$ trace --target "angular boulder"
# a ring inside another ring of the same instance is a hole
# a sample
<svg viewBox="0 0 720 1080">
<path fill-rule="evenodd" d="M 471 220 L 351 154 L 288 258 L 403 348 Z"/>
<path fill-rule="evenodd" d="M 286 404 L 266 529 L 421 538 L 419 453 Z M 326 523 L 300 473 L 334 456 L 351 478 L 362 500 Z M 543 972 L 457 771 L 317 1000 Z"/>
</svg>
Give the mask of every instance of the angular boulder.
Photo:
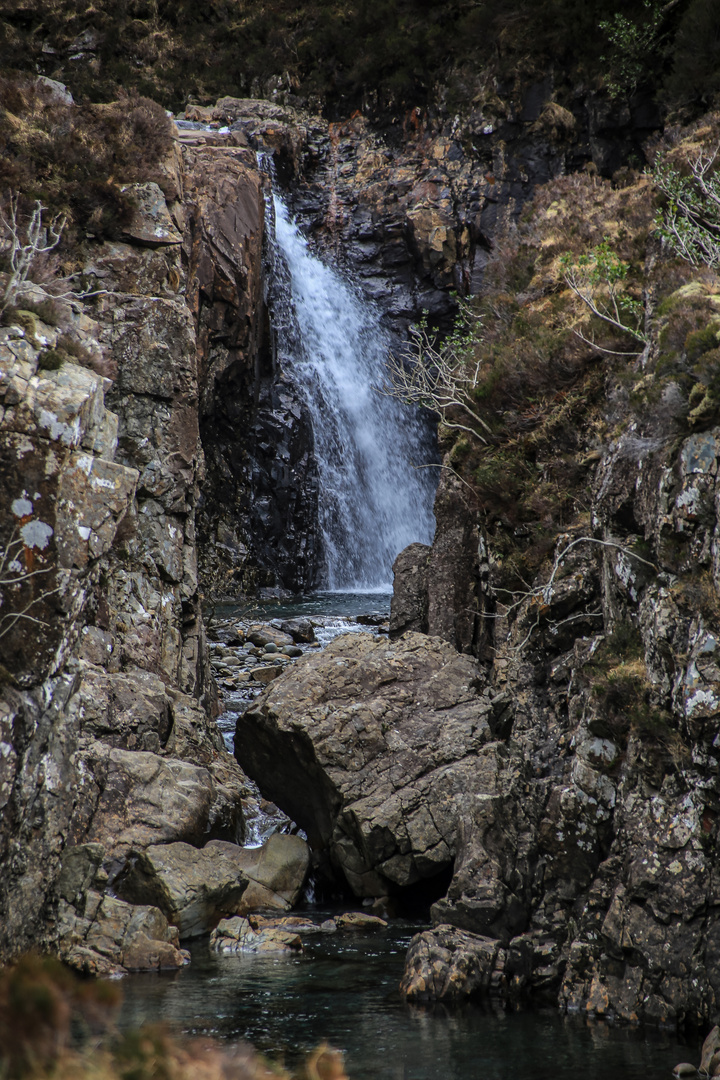
<svg viewBox="0 0 720 1080">
<path fill-rule="evenodd" d="M 479 761 L 495 760 L 488 720 L 492 706 L 481 692 L 485 677 L 474 659 L 458 654 L 450 644 L 411 632 L 394 644 L 363 633 L 340 636 L 322 652 L 304 656 L 266 689 L 237 722 L 235 753 L 244 771 L 258 783 L 262 792 L 303 827 L 313 849 L 326 849 L 358 896 L 381 896 L 449 868 L 459 845 L 457 802 L 467 791 L 478 791 Z"/>
<path fill-rule="evenodd" d="M 288 910 L 298 901 L 310 865 L 310 853 L 307 843 L 299 836 L 275 833 L 261 847 L 240 849 L 242 862 L 243 872 L 249 880 L 248 887 L 236 909 L 239 914 L 265 909 Z M 220 841 L 213 841 L 205 847 L 219 851 L 226 851 L 234 846 Z"/>
<path fill-rule="evenodd" d="M 250 952 L 302 952 L 302 941 L 296 932 L 274 927 L 254 929 L 247 919 L 237 916 L 233 918 L 222 920 L 210 937 L 210 945 L 213 950 L 225 953 Z"/>
<path fill-rule="evenodd" d="M 475 935 L 443 923 L 435 929 L 415 936 L 411 942 L 400 987 L 402 993 L 411 1000 L 428 1000 L 451 1001 L 486 994 L 491 994 L 501 986 L 505 954 L 497 940 Z"/>
<path fill-rule="evenodd" d="M 181 842 L 152 846 L 131 857 L 131 867 L 118 882 L 117 890 L 129 902 L 156 905 L 178 930 L 181 938 L 195 937 L 211 931 L 223 917 L 245 913 L 260 908 L 287 911 L 298 897 L 309 865 L 309 849 L 300 837 L 274 835 L 259 849 L 245 849 L 225 841 L 211 841 L 202 850 Z"/>
<path fill-rule="evenodd" d="M 91 891 L 87 893 L 82 914 L 62 899 L 58 911 L 59 948 L 61 959 L 70 966 L 87 974 L 104 976 L 122 974 L 128 971 L 174 969 L 184 966 L 188 958 L 178 947 L 179 939 L 178 930 L 169 924 L 160 910 L 151 906 L 134 906 L 119 899 Z"/>
<path fill-rule="evenodd" d="M 235 912 L 239 901 L 247 886 L 247 881 L 237 863 L 217 852 L 205 849 L 199 850 L 186 843 L 179 842 L 165 845 L 156 845 L 137 853 L 131 869 L 118 884 L 118 890 L 125 899 L 136 904 L 154 904 L 178 930 L 182 939 L 202 935 L 214 927 L 222 917 Z"/>
</svg>

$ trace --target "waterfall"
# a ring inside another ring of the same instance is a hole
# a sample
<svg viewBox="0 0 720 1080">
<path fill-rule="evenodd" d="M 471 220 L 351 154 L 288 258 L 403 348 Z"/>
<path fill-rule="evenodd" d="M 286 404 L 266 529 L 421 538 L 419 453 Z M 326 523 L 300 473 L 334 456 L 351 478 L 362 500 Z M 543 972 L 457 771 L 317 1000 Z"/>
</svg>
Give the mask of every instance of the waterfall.
<svg viewBox="0 0 720 1080">
<path fill-rule="evenodd" d="M 279 365 L 299 386 L 311 417 L 319 476 L 319 522 L 324 554 L 324 586 L 330 590 L 351 591 L 390 590 L 392 577 L 391 566 L 397 554 L 412 541 L 431 543 L 434 527 L 432 505 L 436 479 L 432 470 L 415 468 L 432 459 L 432 439 L 415 411 L 373 389 L 385 383 L 385 363 L 391 340 L 380 324 L 380 313 L 337 271 L 313 255 L 283 201 L 274 194 L 271 216 L 274 220 L 274 262 L 280 279 L 273 290 L 272 305 Z"/>
</svg>

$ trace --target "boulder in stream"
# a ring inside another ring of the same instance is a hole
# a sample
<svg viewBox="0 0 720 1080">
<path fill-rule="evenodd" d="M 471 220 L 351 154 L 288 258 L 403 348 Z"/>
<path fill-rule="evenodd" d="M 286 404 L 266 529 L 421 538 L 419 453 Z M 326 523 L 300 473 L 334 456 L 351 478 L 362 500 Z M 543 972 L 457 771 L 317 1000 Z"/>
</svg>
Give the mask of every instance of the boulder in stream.
<svg viewBox="0 0 720 1080">
<path fill-rule="evenodd" d="M 232 918 L 222 920 L 212 934 L 210 940 L 210 947 L 216 951 L 226 953 L 249 952 L 302 952 L 302 941 L 296 932 L 275 927 L 254 929 L 247 919 L 237 916 Z"/>
<path fill-rule="evenodd" d="M 307 832 L 312 849 L 325 850 L 358 896 L 381 896 L 449 869 L 457 853 L 459 837 L 458 801 L 493 782 L 495 753 L 489 721 L 492 705 L 485 694 L 483 669 L 471 657 L 459 655 L 451 645 L 418 633 L 409 633 L 393 644 L 368 634 L 353 633 L 336 638 L 324 651 L 302 656 L 261 694 L 237 722 L 235 754 L 245 772 L 257 782 L 264 796 L 274 801 Z"/>
<path fill-rule="evenodd" d="M 450 1001 L 485 994 L 492 994 L 502 983 L 505 954 L 497 940 L 469 933 L 443 923 L 434 929 L 414 937 L 407 955 L 405 969 L 400 987 L 402 993 L 409 999 L 416 1000 Z"/>
<path fill-rule="evenodd" d="M 348 912 L 337 917 L 335 921 L 339 929 L 361 931 L 373 931 L 386 928 L 388 924 L 385 920 L 379 917 L 360 912 Z"/>
</svg>

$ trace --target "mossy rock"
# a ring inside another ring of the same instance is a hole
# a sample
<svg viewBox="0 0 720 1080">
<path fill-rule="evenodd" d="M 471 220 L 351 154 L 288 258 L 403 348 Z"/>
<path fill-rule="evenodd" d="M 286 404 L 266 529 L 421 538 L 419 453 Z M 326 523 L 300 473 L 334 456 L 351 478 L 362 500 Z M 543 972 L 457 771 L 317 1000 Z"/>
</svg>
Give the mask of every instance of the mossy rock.
<svg viewBox="0 0 720 1080">
<path fill-rule="evenodd" d="M 4 319 L 5 324 L 11 326 L 18 326 L 22 328 L 25 334 L 26 340 L 33 346 L 38 347 L 39 321 L 35 313 L 28 310 L 16 308 L 10 308 L 5 312 Z"/>
<path fill-rule="evenodd" d="M 685 340 L 685 349 L 688 361 L 693 363 L 702 355 L 718 347 L 720 330 L 720 322 L 717 318 L 712 320 L 704 327 L 698 330 L 689 332 Z"/>
<path fill-rule="evenodd" d="M 49 349 L 44 349 L 39 353 L 38 360 L 38 368 L 42 370 L 49 371 L 58 370 L 68 358 L 67 354 L 63 350 L 51 348 Z"/>
</svg>

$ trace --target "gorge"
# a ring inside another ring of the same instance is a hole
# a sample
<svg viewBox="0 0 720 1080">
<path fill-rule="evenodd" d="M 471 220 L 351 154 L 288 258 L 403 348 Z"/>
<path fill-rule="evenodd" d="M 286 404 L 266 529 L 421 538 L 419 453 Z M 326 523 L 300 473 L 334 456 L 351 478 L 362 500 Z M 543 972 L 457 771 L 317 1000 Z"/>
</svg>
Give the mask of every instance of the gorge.
<svg viewBox="0 0 720 1080">
<path fill-rule="evenodd" d="M 208 958 L 207 937 L 221 920 L 226 942 L 264 931 L 257 912 L 291 921 L 264 929 L 302 938 L 305 954 L 287 959 L 288 995 L 300 994 L 309 961 L 337 966 L 322 994 L 338 992 L 347 958 L 375 952 L 398 1032 L 447 1008 L 467 1034 L 456 1075 L 463 1075 L 478 1027 L 492 1041 L 492 1015 L 546 1006 L 565 1015 L 706 1034 L 718 1018 L 718 524 L 718 280 L 715 267 L 681 260 L 655 230 L 663 212 L 653 167 L 685 170 L 719 144 L 720 120 L 714 111 L 664 125 L 656 98 L 637 92 L 622 106 L 604 89 L 552 76 L 480 85 L 458 110 L 432 105 L 382 123 L 369 106 L 331 120 L 289 90 L 166 111 L 138 96 L 93 106 L 55 79 L 20 71 L 0 86 L 4 137 L 17 170 L 60 131 L 63 155 L 99 131 L 114 151 L 113 175 L 80 185 L 98 205 L 67 203 L 64 238 L 4 308 L 0 336 L 0 961 L 40 949 L 87 977 L 176 970 L 177 976 L 135 976 L 137 1013 L 162 996 L 178 1016 L 193 969 L 237 988 L 237 955 Z M 468 433 L 419 415 L 383 392 L 387 351 L 399 352 L 424 311 L 441 344 L 461 337 L 480 423 Z M 318 592 L 392 596 L 387 631 L 381 611 L 319 649 L 312 618 L 290 608 Z M 392 918 L 378 945 L 346 928 L 293 930 L 292 915 L 309 871 L 330 922 L 338 908 Z M 279 826 L 261 847 L 246 846 L 259 805 Z M 607 299 L 609 281 L 623 299 L 614 326 L 589 311 Z M 457 322 L 457 294 L 476 297 L 477 332 Z M 259 993 L 273 994 L 279 977 L 265 957 L 255 969 Z M 216 719 L 228 707 L 237 720 L 232 756 Z M 5 206 L 3 244 L 34 204 L 28 194 L 15 221 Z M 212 1016 L 182 1014 L 183 1028 L 210 1033 Z M 0 288 L 8 290 L 14 266 L 0 268 Z M 367 1031 L 384 1022 L 370 1004 Z M 527 1041 L 542 1037 L 528 1018 Z"/>
</svg>

